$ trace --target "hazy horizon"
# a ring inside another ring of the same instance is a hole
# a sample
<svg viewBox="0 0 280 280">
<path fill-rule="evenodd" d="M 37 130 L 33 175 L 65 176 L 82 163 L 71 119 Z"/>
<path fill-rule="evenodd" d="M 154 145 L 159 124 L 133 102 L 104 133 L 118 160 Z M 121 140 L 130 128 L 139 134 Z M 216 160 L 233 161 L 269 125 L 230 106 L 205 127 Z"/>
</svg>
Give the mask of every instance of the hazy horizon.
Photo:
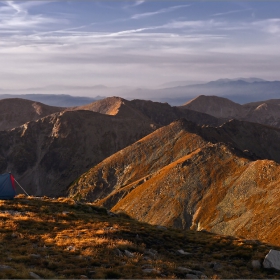
<svg viewBox="0 0 280 280">
<path fill-rule="evenodd" d="M 201 1 L 105 1 L 35 1 L 0 1 L 0 28 L 1 40 L 0 44 L 1 74 L 0 88 L 7 90 L 20 90 L 30 88 L 42 88 L 54 85 L 62 87 L 89 87 L 100 85 L 111 87 L 125 86 L 154 88 L 173 81 L 206 82 L 223 78 L 256 77 L 268 80 L 280 80 L 279 72 L 280 68 L 280 2 L 243 1 L 239 2 Z"/>
</svg>

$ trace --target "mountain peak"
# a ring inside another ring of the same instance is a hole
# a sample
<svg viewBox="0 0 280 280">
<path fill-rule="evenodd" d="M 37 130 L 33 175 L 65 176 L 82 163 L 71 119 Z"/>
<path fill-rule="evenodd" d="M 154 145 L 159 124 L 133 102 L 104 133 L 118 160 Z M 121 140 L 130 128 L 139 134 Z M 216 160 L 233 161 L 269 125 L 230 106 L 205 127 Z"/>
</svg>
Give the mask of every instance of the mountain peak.
<svg viewBox="0 0 280 280">
<path fill-rule="evenodd" d="M 226 98 L 214 96 L 209 96 L 201 95 L 189 101 L 182 106 L 180 106 L 180 107 L 208 114 L 218 118 L 230 118 L 235 117 L 240 115 L 244 116 L 243 115 L 245 111 L 243 107 L 241 105 L 234 102 Z"/>
</svg>

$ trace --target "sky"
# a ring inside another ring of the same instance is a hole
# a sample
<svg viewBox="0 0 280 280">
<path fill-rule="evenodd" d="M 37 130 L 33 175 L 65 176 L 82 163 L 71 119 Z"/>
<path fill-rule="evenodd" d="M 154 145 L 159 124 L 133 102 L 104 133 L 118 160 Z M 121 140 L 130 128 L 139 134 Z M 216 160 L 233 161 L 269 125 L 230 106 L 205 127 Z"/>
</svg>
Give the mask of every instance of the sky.
<svg viewBox="0 0 280 280">
<path fill-rule="evenodd" d="M 175 1 L 151 1 L 147 0 L 127 1 L 96 1 L 92 0 L 60 1 L 18 1 L 0 1 L 0 89 L 21 89 L 54 86 L 81 87 L 91 87 L 95 85 L 145 87 L 157 87 L 162 84 L 173 81 L 210 81 L 222 78 L 255 77 L 271 80 L 280 80 L 280 1 Z"/>
</svg>

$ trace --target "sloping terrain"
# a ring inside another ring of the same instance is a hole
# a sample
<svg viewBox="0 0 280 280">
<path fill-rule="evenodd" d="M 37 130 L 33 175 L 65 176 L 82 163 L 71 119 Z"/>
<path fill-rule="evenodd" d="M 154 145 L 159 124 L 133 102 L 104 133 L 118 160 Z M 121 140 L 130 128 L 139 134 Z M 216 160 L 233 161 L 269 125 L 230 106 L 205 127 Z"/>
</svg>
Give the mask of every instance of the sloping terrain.
<svg viewBox="0 0 280 280">
<path fill-rule="evenodd" d="M 242 105 L 233 102 L 228 99 L 220 97 L 214 96 L 205 96 L 201 95 L 191 100 L 178 108 L 183 109 L 190 109 L 199 112 L 208 114 L 213 116 L 217 118 L 223 118 L 224 120 L 228 120 L 233 118 L 246 121 L 259 123 L 267 125 L 274 126 L 280 128 L 280 103 L 279 99 L 268 100 L 266 101 L 254 102 Z"/>
<path fill-rule="evenodd" d="M 264 258 L 270 249 L 280 249 L 276 247 L 251 240 L 216 235 L 206 232 L 182 231 L 171 228 L 160 227 L 138 222 L 122 214 L 115 215 L 89 203 L 78 203 L 70 199 L 60 198 L 56 200 L 46 197 L 40 198 L 20 196 L 13 200 L 7 201 L 0 201 L 0 279 L 29 279 L 33 278 L 56 279 L 157 279 L 238 279 L 277 279 L 280 275 L 277 271 L 263 269 L 262 264 Z"/>
<path fill-rule="evenodd" d="M 17 98 L 6 99 L 0 100 L 0 130 L 7 130 L 22 125 L 27 122 L 37 120 L 40 118 L 44 117 L 53 113 L 62 111 L 64 108 L 49 106 L 41 103 L 23 99 Z"/>
<path fill-rule="evenodd" d="M 280 182 L 279 168 L 280 156 L 280 130 L 261 125 L 233 120 L 217 128 L 206 126 L 198 126 L 184 120 L 180 120 L 158 130 L 123 150 L 108 158 L 90 170 L 71 186 L 69 195 L 73 197 L 93 201 L 116 211 L 124 211 L 136 219 L 154 224 L 167 225 L 185 229 L 191 227 L 199 230 L 206 229 L 213 232 L 234 235 L 239 235 L 255 239 L 260 239 L 280 245 L 278 234 L 280 229 L 278 205 L 280 201 L 278 186 Z"/>
<path fill-rule="evenodd" d="M 64 111 L 25 124 L 9 131 L 4 131 L 0 132 L 0 172 L 12 171 L 16 178 L 26 189 L 30 194 L 39 195 L 60 196 L 64 194 L 68 185 L 79 176 L 93 166 L 112 154 L 129 145 L 153 131 L 154 124 L 136 119 L 120 118 L 121 117 L 103 115 L 98 113 L 87 111 Z"/>
</svg>

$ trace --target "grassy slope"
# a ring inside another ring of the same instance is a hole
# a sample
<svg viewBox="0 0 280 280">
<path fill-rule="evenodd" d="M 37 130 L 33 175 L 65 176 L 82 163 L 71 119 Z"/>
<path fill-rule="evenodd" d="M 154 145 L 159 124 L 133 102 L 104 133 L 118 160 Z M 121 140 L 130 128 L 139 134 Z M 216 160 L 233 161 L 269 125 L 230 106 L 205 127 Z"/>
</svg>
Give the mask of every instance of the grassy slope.
<svg viewBox="0 0 280 280">
<path fill-rule="evenodd" d="M 250 264 L 252 260 L 262 260 L 270 248 L 277 248 L 268 245 L 226 236 L 219 236 L 205 232 L 183 231 L 172 229 L 164 229 L 136 221 L 121 214 L 114 216 L 108 215 L 105 209 L 95 207 L 91 204 L 77 204 L 73 200 L 60 198 L 56 200 L 45 197 L 41 199 L 26 198 L 22 195 L 11 201 L 0 201 L 0 265 L 7 265 L 14 269 L 1 270 L 0 278 L 30 278 L 29 273 L 33 272 L 44 278 L 79 278 L 83 275 L 94 278 L 185 278 L 186 274 L 177 267 L 183 267 L 201 271 L 209 278 L 279 278 L 275 271 L 259 270 L 253 270 Z M 215 271 L 211 266 L 211 262 L 221 263 L 222 271 Z M 193 254 L 189 256 L 175 254 L 180 249 Z M 158 272 L 144 273 L 142 268 L 155 268 Z M 156 250 L 158 254 L 152 257 L 147 254 L 148 249 Z M 128 250 L 134 254 L 132 258 L 124 256 L 124 250 Z M 117 256 L 117 249 L 121 250 L 122 256 Z"/>
</svg>

